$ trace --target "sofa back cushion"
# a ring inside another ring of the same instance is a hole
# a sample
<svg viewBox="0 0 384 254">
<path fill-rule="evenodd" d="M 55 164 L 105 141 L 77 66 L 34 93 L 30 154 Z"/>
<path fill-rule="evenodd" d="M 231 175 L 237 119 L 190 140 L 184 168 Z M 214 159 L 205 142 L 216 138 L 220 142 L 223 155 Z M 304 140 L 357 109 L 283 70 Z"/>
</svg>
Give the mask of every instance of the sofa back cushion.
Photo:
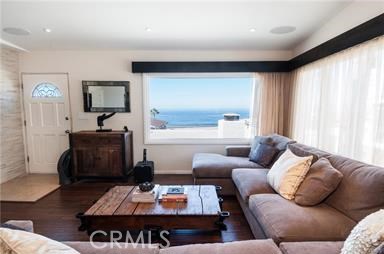
<svg viewBox="0 0 384 254">
<path fill-rule="evenodd" d="M 294 153 L 303 150 L 313 155 L 313 154 L 317 156 L 317 159 L 324 157 L 328 157 L 332 155 L 332 154 L 316 148 L 306 145 L 299 143 L 292 143 L 294 144 L 289 144 L 289 147 Z M 299 156 L 301 155 L 296 154 Z"/>
<path fill-rule="evenodd" d="M 277 134 L 273 134 L 268 137 L 271 137 L 274 143 L 275 143 L 275 147 L 279 149 L 281 151 L 285 151 L 290 143 L 291 144 L 296 143 L 297 142 L 287 137 Z"/>
<path fill-rule="evenodd" d="M 279 150 L 278 154 L 276 155 L 272 161 L 269 166 L 269 168 L 273 166 L 274 164 L 286 150 L 288 147 L 288 145 L 296 143 L 297 142 L 287 137 L 276 134 L 273 134 L 270 136 L 275 143 L 276 148 L 280 149 Z"/>
<path fill-rule="evenodd" d="M 232 253 L 245 254 L 281 254 L 281 253 L 276 244 L 270 239 L 260 240 L 235 241 L 231 242 L 221 243 L 192 244 L 188 245 L 176 246 L 168 248 L 164 248 L 160 250 L 160 254 L 192 254 L 190 253 L 199 254 L 203 254 L 207 253 L 212 254 L 234 254 Z"/>
<path fill-rule="evenodd" d="M 337 189 L 327 198 L 325 202 L 348 216 L 356 221 L 359 221 L 369 214 L 384 208 L 384 168 L 367 164 L 354 160 L 340 156 L 333 155 L 328 157 L 328 159 L 334 168 L 338 169 L 343 174 L 343 178 Z"/>
<path fill-rule="evenodd" d="M 311 152 L 306 149 L 302 148 L 298 146 L 295 146 L 295 144 L 289 144 L 288 147 L 291 151 L 291 152 L 297 156 L 303 157 L 312 156 L 312 164 L 314 164 L 319 158 L 317 154 Z"/>
</svg>

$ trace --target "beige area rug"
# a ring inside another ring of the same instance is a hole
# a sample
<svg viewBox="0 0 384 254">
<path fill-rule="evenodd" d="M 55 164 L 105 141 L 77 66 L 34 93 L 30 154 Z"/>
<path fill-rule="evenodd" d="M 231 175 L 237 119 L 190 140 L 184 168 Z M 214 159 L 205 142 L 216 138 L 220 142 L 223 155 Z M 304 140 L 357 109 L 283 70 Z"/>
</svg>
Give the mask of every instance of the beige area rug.
<svg viewBox="0 0 384 254">
<path fill-rule="evenodd" d="M 0 185 L 0 201 L 21 202 L 35 202 L 56 190 L 60 187 L 59 183 L 58 174 L 30 174 L 24 176 L 18 177 Z"/>
</svg>

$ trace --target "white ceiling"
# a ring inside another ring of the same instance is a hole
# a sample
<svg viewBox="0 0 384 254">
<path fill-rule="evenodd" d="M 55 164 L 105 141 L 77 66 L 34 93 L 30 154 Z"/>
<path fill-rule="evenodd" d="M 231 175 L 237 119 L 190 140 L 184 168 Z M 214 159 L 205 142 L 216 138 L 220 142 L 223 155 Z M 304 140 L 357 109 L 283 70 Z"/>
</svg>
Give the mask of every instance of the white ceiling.
<svg viewBox="0 0 384 254">
<path fill-rule="evenodd" d="M 15 44 L 28 50 L 65 49 L 199 49 L 264 50 L 289 50 L 293 48 L 319 28 L 331 17 L 335 15 L 349 4 L 353 0 L 333 1 L 291 1 L 287 0 L 275 1 L 128 1 L 114 1 L 52 1 L 48 2 L 36 1 L 2 1 L 2 27 L 18 27 L 30 30 L 31 36 L 20 36 L 10 35 L 2 32 L 1 36 L 3 40 Z M 282 35 L 271 34 L 269 30 L 278 26 L 294 26 L 298 28 L 293 33 Z M 53 31 L 49 33 L 43 32 L 43 28 L 49 28 Z M 146 27 L 150 27 L 152 31 L 146 31 Z M 251 28 L 255 28 L 255 32 L 250 32 Z"/>
</svg>

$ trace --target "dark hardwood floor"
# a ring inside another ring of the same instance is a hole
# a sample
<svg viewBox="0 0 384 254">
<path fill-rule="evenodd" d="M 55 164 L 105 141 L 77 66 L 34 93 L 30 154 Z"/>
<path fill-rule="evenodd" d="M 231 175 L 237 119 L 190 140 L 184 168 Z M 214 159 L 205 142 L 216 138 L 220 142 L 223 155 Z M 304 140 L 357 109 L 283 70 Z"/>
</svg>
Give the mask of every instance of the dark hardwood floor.
<svg viewBox="0 0 384 254">
<path fill-rule="evenodd" d="M 25 219 L 34 221 L 35 232 L 59 241 L 84 241 L 89 240 L 86 232 L 78 231 L 79 220 L 74 217 L 78 213 L 87 210 L 92 205 L 94 201 L 101 197 L 108 188 L 117 185 L 133 185 L 132 178 L 124 183 L 120 182 L 105 182 L 95 181 L 79 182 L 68 186 L 64 186 L 40 200 L 34 203 L 23 203 L 1 202 L 1 222 L 13 219 L 21 220 Z M 171 235 L 171 245 L 178 245 L 196 243 L 219 242 L 224 242 L 253 239 L 253 236 L 240 207 L 235 197 L 224 197 L 224 201 L 223 210 L 229 211 L 232 215 L 225 221 L 228 227 L 227 231 L 206 233 L 202 232 L 179 232 Z M 155 182 L 162 184 L 193 184 L 192 176 L 188 175 L 155 175 Z"/>
</svg>

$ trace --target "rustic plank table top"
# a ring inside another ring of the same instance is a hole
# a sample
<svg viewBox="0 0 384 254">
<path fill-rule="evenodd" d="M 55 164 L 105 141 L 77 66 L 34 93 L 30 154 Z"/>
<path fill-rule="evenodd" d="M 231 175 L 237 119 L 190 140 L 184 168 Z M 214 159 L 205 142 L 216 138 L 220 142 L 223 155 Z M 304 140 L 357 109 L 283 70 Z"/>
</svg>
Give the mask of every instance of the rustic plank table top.
<svg viewBox="0 0 384 254">
<path fill-rule="evenodd" d="M 155 203 L 138 203 L 132 202 L 132 194 L 135 186 L 116 186 L 112 188 L 107 192 L 91 207 L 83 215 L 87 217 L 102 216 L 178 216 L 217 216 L 221 211 L 215 186 L 209 185 L 183 185 L 182 187 L 187 188 L 188 202 L 159 202 L 157 199 Z M 162 189 L 171 187 L 168 185 L 163 185 L 159 187 Z M 172 187 L 179 186 L 181 185 L 172 185 Z"/>
</svg>

